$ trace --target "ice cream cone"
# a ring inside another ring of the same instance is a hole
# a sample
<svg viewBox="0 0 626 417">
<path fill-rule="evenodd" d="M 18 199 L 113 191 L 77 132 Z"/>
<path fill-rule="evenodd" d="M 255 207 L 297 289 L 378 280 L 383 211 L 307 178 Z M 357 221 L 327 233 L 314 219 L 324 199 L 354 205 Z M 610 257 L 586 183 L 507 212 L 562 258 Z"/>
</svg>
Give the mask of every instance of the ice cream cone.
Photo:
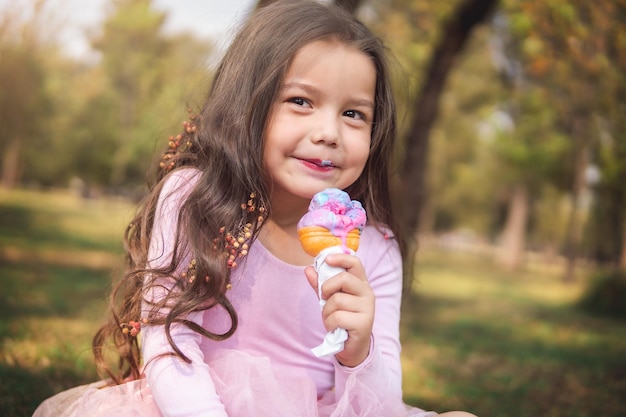
<svg viewBox="0 0 626 417">
<path fill-rule="evenodd" d="M 354 251 L 358 250 L 360 235 L 360 230 L 354 229 L 348 232 L 344 242 L 341 237 L 334 235 L 326 228 L 319 226 L 306 226 L 308 227 L 303 227 L 298 230 L 299 239 L 305 252 L 311 256 L 317 256 L 323 249 L 334 246 L 345 246 Z"/>
</svg>

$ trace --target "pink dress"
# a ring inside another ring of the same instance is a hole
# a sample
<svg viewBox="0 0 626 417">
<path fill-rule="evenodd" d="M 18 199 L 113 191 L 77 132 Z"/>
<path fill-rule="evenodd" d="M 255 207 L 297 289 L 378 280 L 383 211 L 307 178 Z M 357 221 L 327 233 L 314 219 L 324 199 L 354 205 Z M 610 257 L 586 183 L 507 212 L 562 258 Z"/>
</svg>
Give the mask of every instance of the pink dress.
<svg viewBox="0 0 626 417">
<path fill-rule="evenodd" d="M 332 357 L 318 358 L 309 350 L 318 345 L 326 334 L 317 297 L 304 276 L 304 267 L 291 265 L 276 258 L 257 240 L 244 260 L 233 272 L 228 297 L 238 314 L 239 326 L 233 337 L 221 342 L 209 340 L 183 326 L 173 327 L 172 334 L 178 346 L 193 362 L 188 364 L 172 356 L 149 360 L 171 350 L 162 329 L 145 325 L 141 332 L 146 378 L 103 389 L 103 382 L 73 388 L 44 401 L 35 412 L 34 417 L 94 417 L 98 416 L 141 417 L 250 417 L 425 417 L 437 414 L 406 406 L 402 401 L 399 328 L 402 269 L 397 244 L 374 228 L 365 226 L 357 255 L 361 258 L 376 299 L 376 313 L 369 357 L 355 368 L 344 367 Z M 167 260 L 171 243 L 161 237 L 173 236 L 175 213 L 194 183 L 196 171 L 189 169 L 175 172 L 164 186 L 155 223 L 151 252 L 154 265 Z M 211 309 L 188 318 L 216 333 L 229 328 L 229 317 L 223 310 Z"/>
</svg>

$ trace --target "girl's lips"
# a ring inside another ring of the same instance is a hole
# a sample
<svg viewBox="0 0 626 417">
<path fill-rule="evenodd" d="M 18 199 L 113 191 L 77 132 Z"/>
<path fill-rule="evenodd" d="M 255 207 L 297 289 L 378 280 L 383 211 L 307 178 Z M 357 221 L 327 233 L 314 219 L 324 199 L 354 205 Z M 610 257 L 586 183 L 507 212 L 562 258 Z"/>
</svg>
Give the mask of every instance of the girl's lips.
<svg viewBox="0 0 626 417">
<path fill-rule="evenodd" d="M 334 166 L 331 160 L 309 159 L 300 159 L 306 166 L 312 169 L 319 171 L 327 171 L 331 170 L 336 167 Z"/>
</svg>

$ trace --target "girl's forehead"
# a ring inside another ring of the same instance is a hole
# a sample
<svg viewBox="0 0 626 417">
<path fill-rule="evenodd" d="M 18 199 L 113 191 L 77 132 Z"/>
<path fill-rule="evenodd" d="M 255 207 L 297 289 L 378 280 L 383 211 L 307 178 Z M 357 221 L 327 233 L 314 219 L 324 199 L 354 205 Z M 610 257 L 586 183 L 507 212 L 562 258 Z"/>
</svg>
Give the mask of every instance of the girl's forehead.
<svg viewBox="0 0 626 417">
<path fill-rule="evenodd" d="M 348 67 L 350 71 L 354 71 L 359 72 L 359 70 L 369 71 L 375 67 L 370 57 L 354 45 L 334 39 L 324 39 L 312 41 L 304 45 L 297 50 L 287 68 L 284 78 L 286 79 L 295 73 L 307 73 L 315 69 L 323 68 Z"/>
<path fill-rule="evenodd" d="M 328 38 L 317 39 L 304 44 L 297 49 L 293 55 L 292 61 L 299 57 L 313 55 L 332 50 L 341 50 L 360 53 L 365 57 L 368 56 L 353 43 L 344 41 L 332 37 Z"/>
</svg>

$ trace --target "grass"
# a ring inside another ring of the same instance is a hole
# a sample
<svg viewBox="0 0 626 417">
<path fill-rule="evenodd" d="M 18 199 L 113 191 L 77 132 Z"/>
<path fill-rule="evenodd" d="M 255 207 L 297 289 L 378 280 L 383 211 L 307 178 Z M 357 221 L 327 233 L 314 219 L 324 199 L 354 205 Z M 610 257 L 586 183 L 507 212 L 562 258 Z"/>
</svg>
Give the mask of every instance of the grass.
<svg viewBox="0 0 626 417">
<path fill-rule="evenodd" d="M 626 408 L 626 322 L 587 315 L 574 307 L 584 288 L 584 281 L 563 285 L 557 268 L 535 264 L 523 272 L 505 273 L 484 257 L 425 249 L 420 254 L 414 291 L 404 302 L 402 328 L 405 401 L 423 408 L 441 411 L 459 409 L 471 411 L 481 417 L 543 416 L 547 417 L 624 416 Z M 0 190 L 0 363 L 0 416 L 15 417 L 30 416 L 41 401 L 56 392 L 97 379 L 89 349 L 91 338 L 105 311 L 105 299 L 111 278 L 121 266 L 121 234 L 134 206 L 111 200 L 84 200 L 65 193 Z"/>
<path fill-rule="evenodd" d="M 463 409 L 481 416 L 552 416 L 575 417 L 598 416 L 625 416 L 626 406 L 626 323 L 587 315 L 575 308 L 585 283 L 564 284 L 559 269 L 536 266 L 521 272 L 505 273 L 485 257 L 428 251 L 421 254 L 418 264 L 418 280 L 414 285 L 414 292 L 403 305 L 403 346 L 406 400 L 423 408 L 440 410 Z"/>
<path fill-rule="evenodd" d="M 11 417 L 30 416 L 40 401 L 62 390 L 80 384 L 93 381 L 97 379 L 90 351 L 90 340 L 105 313 L 105 300 L 112 274 L 122 266 L 121 234 L 132 213 L 132 206 L 124 202 L 111 200 L 84 200 L 69 194 L 56 192 L 50 193 L 0 190 L 0 304 L 0 416 Z"/>
</svg>

